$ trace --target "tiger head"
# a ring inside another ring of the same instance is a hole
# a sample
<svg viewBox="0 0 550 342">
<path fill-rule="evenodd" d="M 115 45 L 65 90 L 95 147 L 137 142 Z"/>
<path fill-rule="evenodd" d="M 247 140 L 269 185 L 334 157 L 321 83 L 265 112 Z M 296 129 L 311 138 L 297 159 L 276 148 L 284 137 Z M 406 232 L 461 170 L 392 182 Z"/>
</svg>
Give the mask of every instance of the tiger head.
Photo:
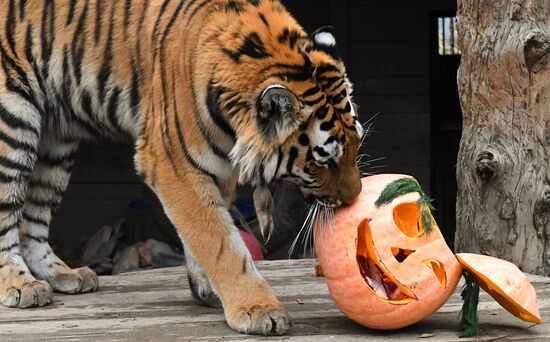
<svg viewBox="0 0 550 342">
<path fill-rule="evenodd" d="M 360 173 L 355 160 L 363 133 L 352 97 L 352 86 L 346 75 L 345 67 L 338 53 L 335 37 L 331 28 L 323 28 L 308 36 L 277 1 L 262 1 L 247 12 L 247 21 L 234 20 L 240 34 L 228 34 L 222 38 L 223 50 L 234 61 L 235 77 L 230 82 L 239 85 L 240 93 L 226 96 L 235 103 L 247 103 L 245 112 L 237 115 L 236 109 L 228 108 L 230 117 L 236 129 L 237 141 L 230 156 L 240 168 L 241 182 L 249 182 L 256 186 L 268 184 L 277 179 L 286 179 L 296 184 L 306 199 L 319 202 L 332 207 L 350 203 L 357 198 L 361 190 Z"/>
<path fill-rule="evenodd" d="M 356 158 L 363 132 L 358 117 L 355 105 L 352 101 L 352 86 L 346 76 L 344 67 L 337 53 L 334 36 L 330 28 L 323 28 L 312 35 L 312 45 L 306 43 L 304 47 L 312 61 L 312 81 L 301 81 L 297 84 L 290 82 L 285 84 L 275 83 L 268 85 L 259 97 L 257 104 L 257 123 L 264 135 L 273 134 L 278 135 L 293 126 L 288 138 L 281 145 L 281 160 L 277 169 L 276 178 L 290 180 L 298 186 L 305 198 L 312 201 L 316 200 L 328 206 L 338 206 L 342 204 L 350 204 L 359 194 L 361 190 L 360 173 L 356 162 Z M 304 121 L 299 121 L 299 117 L 306 117 Z"/>
</svg>

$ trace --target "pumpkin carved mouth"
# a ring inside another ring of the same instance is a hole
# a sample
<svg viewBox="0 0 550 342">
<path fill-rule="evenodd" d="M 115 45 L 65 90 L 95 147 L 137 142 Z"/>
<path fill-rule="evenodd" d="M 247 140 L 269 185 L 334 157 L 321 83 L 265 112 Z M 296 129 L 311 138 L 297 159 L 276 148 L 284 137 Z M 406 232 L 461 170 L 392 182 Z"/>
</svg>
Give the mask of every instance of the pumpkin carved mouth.
<svg viewBox="0 0 550 342">
<path fill-rule="evenodd" d="M 371 291 L 382 300 L 394 304 L 406 304 L 417 299 L 415 295 L 395 278 L 387 269 L 380 260 L 373 241 L 371 229 L 368 220 L 362 220 L 358 227 L 357 252 L 356 258 L 360 273 Z"/>
</svg>

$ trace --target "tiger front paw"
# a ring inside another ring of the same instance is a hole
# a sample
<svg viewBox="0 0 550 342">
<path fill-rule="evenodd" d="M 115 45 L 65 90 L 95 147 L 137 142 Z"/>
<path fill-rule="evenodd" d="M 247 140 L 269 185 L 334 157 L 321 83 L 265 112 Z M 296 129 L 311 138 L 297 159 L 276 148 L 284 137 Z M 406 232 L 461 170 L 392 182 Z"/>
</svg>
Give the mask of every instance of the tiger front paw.
<svg viewBox="0 0 550 342">
<path fill-rule="evenodd" d="M 4 306 L 8 307 L 21 308 L 39 307 L 47 305 L 51 302 L 53 295 L 52 289 L 48 283 L 44 281 L 36 280 L 27 270 L 23 270 L 17 263 L 9 263 L 3 266 L 0 272 L 0 303 Z"/>
<path fill-rule="evenodd" d="M 239 332 L 247 334 L 253 334 L 270 336 L 275 335 L 283 335 L 291 328 L 291 319 L 284 307 L 279 303 L 274 304 L 263 304 L 239 305 L 232 309 L 226 311 L 226 320 L 231 328 Z"/>
</svg>

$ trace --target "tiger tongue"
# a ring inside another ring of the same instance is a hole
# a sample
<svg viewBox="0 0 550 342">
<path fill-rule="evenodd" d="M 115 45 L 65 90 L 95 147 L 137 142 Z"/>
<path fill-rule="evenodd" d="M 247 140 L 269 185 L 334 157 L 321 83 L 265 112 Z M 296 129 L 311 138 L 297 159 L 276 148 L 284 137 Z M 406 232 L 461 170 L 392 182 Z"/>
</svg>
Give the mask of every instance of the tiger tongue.
<svg viewBox="0 0 550 342">
<path fill-rule="evenodd" d="M 384 299 L 391 300 L 397 300 L 402 299 L 403 293 L 393 281 L 385 276 L 380 268 L 370 260 L 367 260 L 367 273 L 365 279 L 369 285 L 377 295 Z"/>
<path fill-rule="evenodd" d="M 392 300 L 396 299 L 402 295 L 402 293 L 395 283 L 391 282 L 384 282 L 384 286 L 386 291 L 388 295 L 388 299 Z"/>
<path fill-rule="evenodd" d="M 387 291 L 383 280 L 384 277 L 382 272 L 372 261 L 367 259 L 366 264 L 367 262 L 367 273 L 365 278 L 368 284 L 373 290 L 377 295 L 383 298 L 388 299 Z"/>
</svg>

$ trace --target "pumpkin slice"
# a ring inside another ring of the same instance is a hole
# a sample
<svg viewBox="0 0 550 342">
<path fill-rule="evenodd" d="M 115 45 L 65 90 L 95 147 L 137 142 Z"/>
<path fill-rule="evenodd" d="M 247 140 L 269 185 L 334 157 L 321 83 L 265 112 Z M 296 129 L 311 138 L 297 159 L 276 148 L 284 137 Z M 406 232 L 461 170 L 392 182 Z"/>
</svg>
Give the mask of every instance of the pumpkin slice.
<svg viewBox="0 0 550 342">
<path fill-rule="evenodd" d="M 456 255 L 462 266 L 472 273 L 476 278 L 480 287 L 488 293 L 503 307 L 509 312 L 515 316 L 525 321 L 535 323 L 541 323 L 541 319 L 537 302 L 536 291 L 529 281 L 525 274 L 521 272 L 517 266 L 507 261 L 488 256 L 466 253 L 461 253 Z"/>
</svg>

